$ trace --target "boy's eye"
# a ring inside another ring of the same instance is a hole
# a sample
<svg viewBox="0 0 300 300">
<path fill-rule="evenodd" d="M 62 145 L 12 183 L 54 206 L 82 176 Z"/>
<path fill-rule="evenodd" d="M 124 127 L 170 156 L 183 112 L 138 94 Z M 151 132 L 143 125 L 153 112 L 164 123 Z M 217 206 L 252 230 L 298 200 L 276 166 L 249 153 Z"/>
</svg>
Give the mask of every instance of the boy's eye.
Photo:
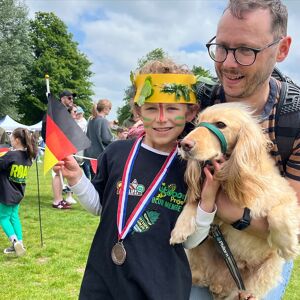
<svg viewBox="0 0 300 300">
<path fill-rule="evenodd" d="M 173 107 L 171 106 L 166 109 L 171 110 L 177 110 L 175 111 L 179 110 L 177 106 L 176 108 L 175 106 Z"/>
<path fill-rule="evenodd" d="M 156 110 L 158 108 L 154 107 L 147 107 L 146 110 L 151 111 L 152 110 Z"/>
</svg>

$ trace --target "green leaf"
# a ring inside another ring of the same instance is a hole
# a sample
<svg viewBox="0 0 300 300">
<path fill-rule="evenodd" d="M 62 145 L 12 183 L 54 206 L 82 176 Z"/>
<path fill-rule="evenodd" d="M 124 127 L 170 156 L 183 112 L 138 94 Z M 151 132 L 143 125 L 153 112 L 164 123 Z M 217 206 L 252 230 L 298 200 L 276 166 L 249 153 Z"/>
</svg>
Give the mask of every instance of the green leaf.
<svg viewBox="0 0 300 300">
<path fill-rule="evenodd" d="M 141 106 L 144 104 L 146 99 L 152 96 L 153 92 L 153 90 L 151 76 L 148 76 L 145 80 L 144 84 L 140 93 L 140 95 L 137 102 L 138 105 Z"/>
</svg>

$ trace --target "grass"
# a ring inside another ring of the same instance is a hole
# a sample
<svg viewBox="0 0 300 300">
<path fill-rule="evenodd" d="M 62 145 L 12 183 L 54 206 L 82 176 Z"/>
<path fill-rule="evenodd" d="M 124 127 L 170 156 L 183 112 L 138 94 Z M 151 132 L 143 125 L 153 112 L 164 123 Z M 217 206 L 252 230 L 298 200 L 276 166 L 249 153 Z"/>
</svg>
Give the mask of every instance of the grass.
<svg viewBox="0 0 300 300">
<path fill-rule="evenodd" d="M 70 210 L 56 210 L 52 208 L 51 174 L 43 177 L 40 164 L 39 167 L 41 211 L 43 235 L 43 245 L 41 247 L 36 173 L 35 164 L 30 170 L 25 197 L 21 204 L 20 215 L 23 228 L 24 241 L 27 248 L 26 256 L 18 258 L 12 256 L 0 255 L 0 299 L 4 300 L 59 299 L 77 299 L 86 261 L 93 236 L 100 219 L 85 212 L 78 203 Z M 300 268 L 300 257 L 295 263 L 291 281 L 287 289 L 284 300 L 300 300 L 300 284 L 299 280 Z M 0 232 L 0 249 L 7 247 L 9 243 L 4 233 Z"/>
</svg>

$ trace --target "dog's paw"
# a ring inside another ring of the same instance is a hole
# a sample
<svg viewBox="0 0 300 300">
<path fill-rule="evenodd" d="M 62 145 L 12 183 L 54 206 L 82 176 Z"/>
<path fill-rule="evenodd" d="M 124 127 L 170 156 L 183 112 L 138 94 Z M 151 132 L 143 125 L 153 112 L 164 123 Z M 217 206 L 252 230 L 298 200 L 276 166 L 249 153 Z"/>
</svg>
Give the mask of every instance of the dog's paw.
<svg viewBox="0 0 300 300">
<path fill-rule="evenodd" d="M 188 236 L 195 232 L 196 226 L 195 222 L 195 218 L 192 218 L 185 222 L 182 218 L 182 220 L 178 220 L 174 229 L 173 229 L 171 233 L 170 244 L 172 245 L 182 243 L 187 240 Z"/>
</svg>

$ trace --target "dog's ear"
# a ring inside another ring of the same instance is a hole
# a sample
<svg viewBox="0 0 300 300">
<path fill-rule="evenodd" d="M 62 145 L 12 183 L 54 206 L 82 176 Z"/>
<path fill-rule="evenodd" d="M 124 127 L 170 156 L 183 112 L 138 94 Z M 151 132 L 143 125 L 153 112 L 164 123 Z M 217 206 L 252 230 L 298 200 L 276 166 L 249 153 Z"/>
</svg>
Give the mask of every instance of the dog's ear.
<svg viewBox="0 0 300 300">
<path fill-rule="evenodd" d="M 201 194 L 201 167 L 197 161 L 193 160 L 188 160 L 187 165 L 187 167 L 185 173 L 185 180 L 188 186 L 187 197 L 187 202 L 199 201 Z"/>
<path fill-rule="evenodd" d="M 251 206 L 251 201 L 255 199 L 258 191 L 265 187 L 266 182 L 259 176 L 261 167 L 263 167 L 262 161 L 264 161 L 267 154 L 268 140 L 264 135 L 260 126 L 251 120 L 251 122 L 243 122 L 236 138 L 236 143 L 228 161 L 224 165 L 221 171 L 222 181 L 224 181 L 226 186 L 226 190 L 230 199 L 235 202 L 242 204 L 245 206 Z"/>
</svg>

